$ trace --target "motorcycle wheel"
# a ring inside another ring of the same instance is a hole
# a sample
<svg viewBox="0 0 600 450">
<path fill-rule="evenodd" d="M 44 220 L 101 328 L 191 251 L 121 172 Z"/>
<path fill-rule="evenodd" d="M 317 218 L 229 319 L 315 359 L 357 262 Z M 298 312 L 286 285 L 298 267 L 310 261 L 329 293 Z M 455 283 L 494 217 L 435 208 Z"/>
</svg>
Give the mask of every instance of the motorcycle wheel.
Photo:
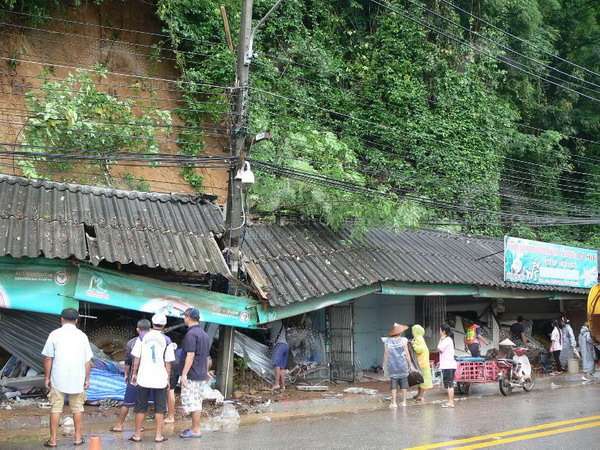
<svg viewBox="0 0 600 450">
<path fill-rule="evenodd" d="M 523 385 L 523 389 L 527 392 L 529 392 L 534 388 L 535 384 L 535 377 L 533 372 L 532 371 L 530 378 L 525 381 Z"/>
<path fill-rule="evenodd" d="M 467 395 L 469 394 L 470 384 L 471 383 L 463 382 L 457 382 L 457 388 L 460 394 Z"/>
<path fill-rule="evenodd" d="M 512 392 L 512 387 L 508 378 L 507 377 L 503 377 L 503 378 L 499 380 L 499 386 L 500 392 L 505 396 L 509 396 Z"/>
</svg>

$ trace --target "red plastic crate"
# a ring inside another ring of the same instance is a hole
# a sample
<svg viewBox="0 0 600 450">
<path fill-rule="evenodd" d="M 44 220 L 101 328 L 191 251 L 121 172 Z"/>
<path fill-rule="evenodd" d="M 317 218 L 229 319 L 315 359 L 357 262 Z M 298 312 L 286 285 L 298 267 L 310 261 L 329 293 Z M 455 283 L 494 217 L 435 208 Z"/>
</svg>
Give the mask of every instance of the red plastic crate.
<svg viewBox="0 0 600 450">
<path fill-rule="evenodd" d="M 469 361 L 458 361 L 458 366 L 455 375 L 455 381 L 466 382 L 483 382 L 496 381 L 498 374 L 498 368 L 495 361 L 489 361 L 483 362 L 479 361 L 475 362 Z"/>
<path fill-rule="evenodd" d="M 455 380 L 465 382 L 475 382 L 484 380 L 484 362 L 459 361 L 457 369 L 455 375 Z"/>
</svg>

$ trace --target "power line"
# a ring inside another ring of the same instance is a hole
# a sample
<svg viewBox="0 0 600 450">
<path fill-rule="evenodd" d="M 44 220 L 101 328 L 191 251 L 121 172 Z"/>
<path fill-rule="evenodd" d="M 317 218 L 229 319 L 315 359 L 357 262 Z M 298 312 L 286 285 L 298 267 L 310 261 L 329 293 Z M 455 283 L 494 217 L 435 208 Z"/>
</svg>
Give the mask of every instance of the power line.
<svg viewBox="0 0 600 450">
<path fill-rule="evenodd" d="M 158 37 L 173 40 L 172 36 L 166 34 L 156 33 L 138 30 L 95 24 L 89 22 L 77 21 L 54 17 L 46 16 L 39 14 L 34 14 L 0 8 L 0 12 L 7 12 L 12 14 L 31 17 L 48 21 L 67 23 L 110 30 Z M 177 37 L 179 39 L 197 44 L 198 42 L 192 39 L 183 37 Z M 214 42 L 206 41 L 201 43 L 204 45 L 209 44 L 220 45 L 224 44 L 220 42 Z"/>
<path fill-rule="evenodd" d="M 76 66 L 39 62 L 41 61 L 33 61 L 19 58 L 5 57 L 0 57 L 0 60 L 44 66 L 51 66 L 65 69 L 78 70 L 80 69 L 88 72 L 103 73 L 130 78 L 150 80 L 177 84 L 179 83 L 188 85 L 208 87 L 218 89 L 222 89 L 228 93 L 232 88 L 224 86 L 208 83 L 203 83 L 172 78 L 156 77 L 145 76 L 137 74 L 132 74 L 110 71 L 103 71 L 91 68 L 84 68 Z"/>
<path fill-rule="evenodd" d="M 445 16 L 424 6 L 413 0 L 407 0 L 408 2 L 425 11 L 439 18 L 452 25 L 486 40 L 514 54 L 539 64 L 545 68 L 567 76 L 600 89 L 600 85 L 586 80 L 577 76 L 561 71 L 561 70 L 548 65 L 534 58 L 521 53 L 507 46 L 479 33 L 478 31 L 469 29 Z M 597 92 L 596 90 L 583 87 L 593 92 Z M 559 80 L 569 82 L 566 80 L 558 78 Z"/>
<path fill-rule="evenodd" d="M 593 101 L 600 102 L 600 99 L 593 97 L 561 84 L 522 68 L 522 64 L 508 58 L 493 55 L 492 53 L 485 51 L 451 34 L 446 33 L 437 27 L 412 15 L 398 9 L 392 6 L 387 3 L 383 3 L 378 0 L 369 0 L 369 1 L 385 8 L 438 34 L 468 47 L 477 52 L 504 63 L 522 72 L 547 82 L 551 84 L 589 99 Z M 557 78 L 549 75 L 547 75 L 552 78 Z"/>
<path fill-rule="evenodd" d="M 16 24 L 0 21 L 0 25 L 20 29 L 37 31 L 50 34 L 88 39 L 109 43 L 110 45 L 119 44 L 119 41 L 111 39 L 103 38 L 92 36 L 83 35 L 75 33 L 64 32 Z M 215 54 L 205 54 L 191 51 L 179 50 L 151 45 L 137 43 L 124 41 L 123 44 L 141 48 L 149 49 L 151 51 L 155 50 L 166 51 L 205 57 L 213 57 Z M 66 43 L 64 44 L 68 45 L 70 44 Z M 149 54 L 144 56 L 150 56 Z"/>
<path fill-rule="evenodd" d="M 595 76 L 600 77 L 600 74 L 585 67 L 569 61 L 538 46 L 537 46 L 529 41 L 512 34 L 509 32 L 500 28 L 486 20 L 473 14 L 450 1 L 446 0 L 440 0 L 444 3 L 447 4 L 460 11 L 498 31 L 529 46 L 534 49 L 560 61 L 573 66 Z"/>
</svg>

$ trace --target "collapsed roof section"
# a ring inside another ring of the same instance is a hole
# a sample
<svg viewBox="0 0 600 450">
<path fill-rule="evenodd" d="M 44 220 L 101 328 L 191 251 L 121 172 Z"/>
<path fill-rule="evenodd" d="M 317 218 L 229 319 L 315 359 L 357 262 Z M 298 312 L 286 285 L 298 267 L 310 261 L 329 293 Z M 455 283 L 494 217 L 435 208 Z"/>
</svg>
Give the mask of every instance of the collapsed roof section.
<svg viewBox="0 0 600 450">
<path fill-rule="evenodd" d="M 97 265 L 102 261 L 168 269 L 180 272 L 219 273 L 226 275 L 230 273 L 215 238 L 223 234 L 224 226 L 222 212 L 210 196 L 138 192 L 91 186 L 30 179 L 0 174 L 0 256 L 7 255 L 18 257 L 74 258 Z"/>
</svg>

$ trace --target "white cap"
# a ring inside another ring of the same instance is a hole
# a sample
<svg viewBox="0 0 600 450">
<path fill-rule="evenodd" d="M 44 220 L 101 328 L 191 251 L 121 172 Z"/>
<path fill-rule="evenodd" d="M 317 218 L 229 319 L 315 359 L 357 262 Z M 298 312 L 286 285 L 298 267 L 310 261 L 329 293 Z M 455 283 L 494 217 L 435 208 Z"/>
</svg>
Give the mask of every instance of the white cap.
<svg viewBox="0 0 600 450">
<path fill-rule="evenodd" d="M 153 315 L 153 316 L 151 320 L 153 325 L 163 326 L 166 325 L 167 321 L 167 317 L 163 314 L 161 313 L 160 313 Z"/>
</svg>

